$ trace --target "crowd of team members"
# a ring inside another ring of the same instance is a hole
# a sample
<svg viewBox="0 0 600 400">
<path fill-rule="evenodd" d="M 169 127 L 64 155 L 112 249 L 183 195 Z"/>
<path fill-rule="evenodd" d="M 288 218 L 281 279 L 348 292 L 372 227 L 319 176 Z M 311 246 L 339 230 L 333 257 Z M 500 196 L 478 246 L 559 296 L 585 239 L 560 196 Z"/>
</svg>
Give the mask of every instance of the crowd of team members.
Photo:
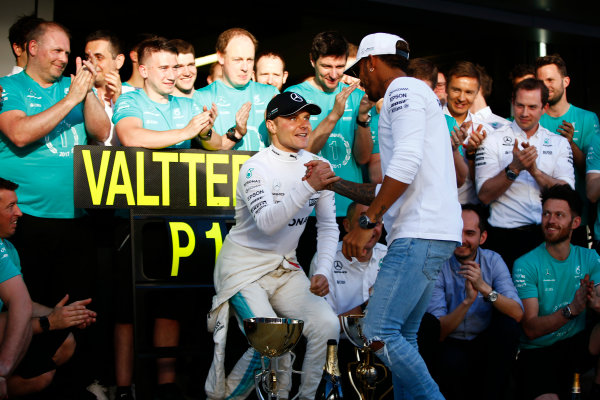
<svg viewBox="0 0 600 400">
<path fill-rule="evenodd" d="M 437 95 L 448 126 L 460 202 L 463 206 L 463 242 L 442 270 L 429 309 L 428 323 L 421 326 L 420 337 L 433 330 L 433 339 L 422 343 L 421 352 L 446 398 L 503 398 L 511 370 L 528 398 L 567 391 L 575 371 L 583 373 L 595 362 L 587 356 L 600 352 L 600 335 L 592 331 L 597 319 L 595 313 L 585 314 L 586 308 L 600 310 L 594 282 L 600 281 L 600 260 L 590 248 L 600 237 L 593 206 L 600 195 L 600 139 L 597 115 L 569 104 L 565 93 L 570 81 L 564 61 L 556 55 L 538 58 L 535 66 L 517 66 L 513 72 L 512 116 L 506 119 L 493 114 L 486 102 L 491 94 L 491 80 L 483 68 L 463 60 L 442 74 L 427 58 L 410 60 L 406 73 L 425 82 Z M 21 270 L 31 299 L 42 304 L 57 304 L 54 308 L 30 306 L 21 317 L 20 341 L 6 328 L 0 352 L 0 393 L 21 394 L 50 386 L 55 369 L 73 354 L 73 335 L 64 329 L 71 326 L 86 327 L 95 321 L 96 314 L 87 308 L 95 274 L 84 270 L 96 253 L 92 219 L 73 206 L 73 146 L 88 144 L 158 148 L 189 148 L 260 151 L 271 146 L 271 135 L 265 114 L 270 100 L 282 90 L 288 75 L 283 58 L 273 51 L 256 57 L 257 39 L 248 31 L 235 27 L 220 34 L 216 44 L 217 60 L 204 87 L 197 89 L 194 47 L 184 40 L 150 37 L 137 44 L 128 55 L 133 67 L 131 77 L 123 83 L 118 71 L 128 60 L 117 37 L 102 30 L 87 36 L 84 57 L 77 57 L 75 76 L 63 77 L 70 53 L 69 33 L 62 25 L 27 17 L 13 25 L 10 40 L 18 64 L 12 75 L 0 79 L 3 92 L 0 113 L 0 177 L 0 207 L 6 218 L 0 225 L 0 272 L 5 278 L 0 293 L 10 312 L 23 288 L 11 289 Z M 343 73 L 353 59 L 352 47 L 339 32 L 322 32 L 315 37 L 308 56 L 315 75 L 284 89 L 321 108 L 309 117 L 312 128 L 305 150 L 325 158 L 336 175 L 347 181 L 381 183 L 386 172 L 381 170 L 377 130 L 381 99 L 368 99 L 358 80 Z M 130 252 L 128 220 L 116 216 L 113 221 L 118 304 L 114 337 L 117 398 L 131 398 L 133 359 L 133 334 L 130 296 Z M 339 247 L 330 270 L 345 274 L 343 281 L 329 273 L 329 292 L 325 297 L 337 315 L 357 313 L 367 300 L 386 247 L 378 243 L 382 226 L 375 230 L 364 257 L 347 262 Z M 159 296 L 154 317 L 154 346 L 177 346 L 179 327 L 172 300 Z M 300 265 L 317 269 L 316 217 L 301 221 L 305 226 L 296 253 Z M 44 348 L 44 368 L 24 372 L 16 368 L 27 347 L 32 328 L 35 338 L 58 331 L 63 334 L 28 350 Z M 157 398 L 183 398 L 176 381 L 174 358 L 158 359 Z M 344 232 L 364 207 L 336 192 L 335 207 L 340 232 Z M 477 379 L 486 384 L 479 388 L 465 387 L 464 381 Z M 400 93 L 396 107 L 410 106 Z M 243 398 L 250 392 L 247 386 L 236 395 Z M 68 304 L 66 294 L 75 299 L 87 299 Z M 32 317 L 32 324 L 23 323 L 23 315 Z M 599 375 L 592 388 L 598 396 Z M 543 205 L 539 194 L 547 189 Z M 521 353 L 514 367 L 517 348 Z"/>
</svg>

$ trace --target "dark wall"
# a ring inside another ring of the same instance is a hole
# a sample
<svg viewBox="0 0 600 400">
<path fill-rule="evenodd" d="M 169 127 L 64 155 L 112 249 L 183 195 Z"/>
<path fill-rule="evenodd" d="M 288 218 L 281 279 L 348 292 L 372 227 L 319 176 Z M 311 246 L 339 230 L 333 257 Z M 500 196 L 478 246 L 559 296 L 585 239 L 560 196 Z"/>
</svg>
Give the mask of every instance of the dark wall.
<svg viewBox="0 0 600 400">
<path fill-rule="evenodd" d="M 381 31 L 399 34 L 410 43 L 413 57 L 430 57 L 443 69 L 447 69 L 454 61 L 466 59 L 483 65 L 494 79 L 494 91 L 490 104 L 497 114 L 508 115 L 510 91 L 507 74 L 516 63 L 533 63 L 538 54 L 539 30 L 516 25 L 393 5 L 364 1 L 353 1 L 334 3 L 310 1 L 298 5 L 296 11 L 284 11 L 284 2 L 230 3 L 224 4 L 212 2 L 176 3 L 170 8 L 150 2 L 106 2 L 99 8 L 97 2 L 89 5 L 93 10 L 86 10 L 87 3 L 75 3 L 65 0 L 55 0 L 55 19 L 70 28 L 73 34 L 72 49 L 75 55 L 82 55 L 85 35 L 93 30 L 102 28 L 114 30 L 126 42 L 130 43 L 141 33 L 153 33 L 172 38 L 179 37 L 190 41 L 195 47 L 198 56 L 214 53 L 214 45 L 219 32 L 231 27 L 240 26 L 251 31 L 259 41 L 259 50 L 275 49 L 285 57 L 290 75 L 288 84 L 298 83 L 312 73 L 308 57 L 308 52 L 312 38 L 318 32 L 332 29 L 341 31 L 349 41 L 358 44 L 365 34 Z M 549 30 L 548 53 L 558 52 L 566 59 L 572 83 L 568 91 L 568 99 L 575 104 L 600 112 L 600 102 L 594 94 L 600 89 L 600 83 L 593 78 L 599 56 L 593 50 L 598 48 L 600 39 L 561 33 L 558 24 L 555 31 Z M 204 86 L 209 67 L 200 67 L 197 87 Z M 123 71 L 123 78 L 127 79 L 130 70 L 127 65 Z M 460 5 L 454 11 L 460 13 Z"/>
</svg>

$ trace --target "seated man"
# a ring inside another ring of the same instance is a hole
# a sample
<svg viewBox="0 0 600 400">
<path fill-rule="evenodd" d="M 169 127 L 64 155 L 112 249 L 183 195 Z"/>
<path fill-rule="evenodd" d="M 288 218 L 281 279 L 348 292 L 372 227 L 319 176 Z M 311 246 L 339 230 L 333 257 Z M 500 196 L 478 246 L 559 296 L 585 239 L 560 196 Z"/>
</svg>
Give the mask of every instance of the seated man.
<svg viewBox="0 0 600 400">
<path fill-rule="evenodd" d="M 96 313 L 86 308 L 92 299 L 77 301 L 65 306 L 68 299 L 68 294 L 52 309 L 37 303 L 32 303 L 22 278 L 19 257 L 15 247 L 6 239 L 14 234 L 18 220 L 22 215 L 17 203 L 16 189 L 18 185 L 10 181 L 0 178 L 0 281 L 0 309 L 5 303 L 9 311 L 0 315 L 0 335 L 1 339 L 0 362 L 0 398 L 24 395 L 41 391 L 51 383 L 58 367 L 70 359 L 75 349 L 75 340 L 73 335 L 67 328 L 75 327 L 84 328 L 95 321 Z M 81 393 L 78 398 L 86 398 Z M 12 371 L 20 359 L 18 366 Z"/>
<path fill-rule="evenodd" d="M 520 391 L 528 399 L 550 399 L 567 398 L 575 372 L 583 373 L 592 366 L 593 360 L 588 350 L 589 330 L 586 326 L 586 309 L 589 305 L 596 312 L 600 311 L 600 293 L 592 284 L 600 280 L 600 259 L 594 250 L 573 245 L 570 242 L 573 230 L 580 226 L 582 205 L 579 195 L 568 185 L 556 185 L 541 191 L 542 213 L 542 228 L 545 242 L 516 260 L 513 271 L 513 279 L 524 307 L 522 326 L 525 336 L 521 337 L 516 376 L 520 378 Z"/>
<path fill-rule="evenodd" d="M 324 297 L 337 315 L 345 315 L 362 314 L 365 305 L 370 295 L 371 288 L 375 282 L 380 265 L 388 247 L 378 242 L 382 233 L 382 224 L 378 223 L 374 229 L 371 238 L 365 247 L 366 253 L 358 258 L 354 258 L 350 261 L 346 259 L 342 253 L 342 246 L 343 242 L 339 241 L 333 263 L 333 278 L 329 286 L 329 293 Z M 343 225 L 346 231 L 349 231 L 352 224 L 369 207 L 353 202 L 348 206 L 346 216 L 343 220 Z M 310 277 L 318 267 L 319 258 L 317 252 L 312 260 L 310 267 Z"/>
<path fill-rule="evenodd" d="M 254 386 L 254 370 L 260 367 L 260 354 L 250 348 L 239 361 L 226 380 L 224 369 L 224 352 L 230 305 L 235 313 L 241 326 L 244 319 L 254 317 L 277 317 L 296 318 L 304 321 L 303 333 L 307 339 L 299 399 L 313 399 L 321 376 L 326 357 L 326 346 L 328 339 L 338 339 L 339 329 L 337 318 L 322 296 L 328 294 L 334 255 L 339 233 L 335 219 L 334 194 L 324 188 L 338 179 L 326 162 L 303 181 L 308 161 L 321 158 L 303 150 L 308 144 L 311 132 L 310 117 L 321 112 L 320 107 L 309 103 L 297 93 L 285 92 L 274 97 L 267 106 L 266 123 L 273 144 L 246 161 L 241 168 L 237 185 L 236 223 L 225 239 L 214 268 L 214 282 L 216 291 L 208 322 L 209 330 L 214 331 L 215 354 L 205 387 L 208 399 L 245 398 Z M 309 215 L 315 209 L 317 219 L 319 260 L 314 276 L 309 280 L 297 261 L 295 251 Z M 281 378 L 279 396 L 288 398 L 289 376 L 285 374 Z M 287 371 L 291 367 L 289 355 L 279 364 Z"/>
<path fill-rule="evenodd" d="M 483 211 L 480 206 L 468 204 L 462 206 L 463 234 L 462 245 L 455 250 L 453 255 L 442 267 L 427 311 L 439 318 L 441 329 L 440 339 L 441 345 L 436 362 L 434 375 L 446 399 L 468 399 L 472 398 L 503 399 L 511 362 L 516 352 L 520 330 L 517 324 L 523 316 L 522 305 L 512 281 L 507 267 L 499 254 L 479 247 L 485 242 L 487 235 Z"/>
</svg>

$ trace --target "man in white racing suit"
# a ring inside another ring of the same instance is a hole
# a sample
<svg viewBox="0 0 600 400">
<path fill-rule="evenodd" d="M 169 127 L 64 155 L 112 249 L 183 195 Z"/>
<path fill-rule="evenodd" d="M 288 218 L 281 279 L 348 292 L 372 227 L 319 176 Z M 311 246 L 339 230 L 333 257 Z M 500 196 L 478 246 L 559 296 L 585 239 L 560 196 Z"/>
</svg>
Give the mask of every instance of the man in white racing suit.
<svg viewBox="0 0 600 400">
<path fill-rule="evenodd" d="M 214 273 L 215 294 L 208 318 L 208 329 L 214 332 L 215 350 L 213 361 L 205 387 L 208 399 L 243 399 L 253 390 L 255 370 L 260 367 L 260 354 L 249 348 L 226 378 L 224 368 L 225 342 L 230 306 L 243 330 L 242 320 L 252 317 L 283 317 L 304 320 L 303 332 L 307 340 L 301 383 L 299 390 L 300 399 L 313 399 L 325 361 L 327 339 L 338 339 L 339 329 L 338 319 L 323 297 L 328 293 L 332 267 L 339 234 L 335 218 L 334 192 L 323 190 L 325 186 L 338 180 L 327 163 L 312 171 L 304 180 L 308 161 L 324 159 L 303 150 L 307 146 L 311 131 L 310 116 L 322 112 L 317 105 L 307 103 L 303 97 L 293 91 L 276 95 L 269 103 L 266 112 L 266 123 L 272 144 L 249 159 L 241 168 L 237 185 L 235 225 L 226 237 L 216 263 Z M 317 219 L 317 247 L 319 256 L 315 273 L 310 280 L 297 262 L 295 250 L 308 218 L 314 208 Z M 281 374 L 279 396 L 286 399 L 289 394 L 290 374 Z M 289 372 L 291 366 L 289 354 L 282 358 L 280 365 Z"/>
</svg>

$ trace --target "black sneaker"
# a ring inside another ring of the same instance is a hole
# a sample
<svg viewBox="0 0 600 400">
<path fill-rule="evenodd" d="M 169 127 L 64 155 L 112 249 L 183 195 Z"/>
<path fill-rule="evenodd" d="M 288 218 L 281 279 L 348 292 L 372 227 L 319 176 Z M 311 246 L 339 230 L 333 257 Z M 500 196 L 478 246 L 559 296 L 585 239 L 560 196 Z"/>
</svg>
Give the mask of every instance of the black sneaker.
<svg viewBox="0 0 600 400">
<path fill-rule="evenodd" d="M 132 392 L 132 390 L 130 386 L 126 386 L 122 387 L 117 387 L 117 389 L 115 395 L 115 400 L 133 400 L 134 398 Z"/>
<path fill-rule="evenodd" d="M 166 384 L 161 384 L 157 386 L 157 391 L 155 395 L 155 400 L 187 400 L 180 388 L 174 383 L 168 383 Z"/>
</svg>

